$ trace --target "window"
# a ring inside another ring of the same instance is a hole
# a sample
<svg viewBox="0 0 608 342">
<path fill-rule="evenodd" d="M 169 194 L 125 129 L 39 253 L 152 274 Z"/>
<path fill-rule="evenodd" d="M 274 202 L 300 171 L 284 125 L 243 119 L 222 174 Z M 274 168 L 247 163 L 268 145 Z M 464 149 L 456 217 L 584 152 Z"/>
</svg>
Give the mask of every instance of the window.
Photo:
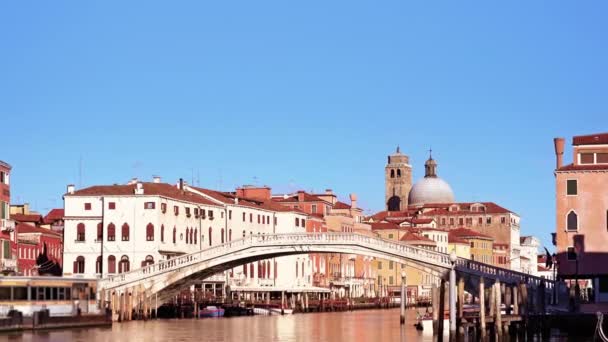
<svg viewBox="0 0 608 342">
<path fill-rule="evenodd" d="M 4 184 L 5 182 L 5 173 L 4 171 L 0 171 L 0 183 Z"/>
<path fill-rule="evenodd" d="M 190 244 L 194 244 L 194 229 L 192 228 L 190 228 L 189 239 Z"/>
<path fill-rule="evenodd" d="M 119 263 L 119 273 L 122 273 L 129 272 L 130 268 L 130 264 L 128 256 L 124 255 L 123 255 Z"/>
<path fill-rule="evenodd" d="M 574 211 L 570 211 L 567 216 L 567 230 L 570 231 L 577 231 L 578 229 L 578 219 L 577 215 Z"/>
<path fill-rule="evenodd" d="M 391 169 L 390 174 L 390 178 L 395 178 L 395 170 L 393 169 Z"/>
<path fill-rule="evenodd" d="M 397 169 L 397 178 L 400 178 L 401 176 L 401 170 L 399 169 Z"/>
<path fill-rule="evenodd" d="M 191 217 L 190 207 L 189 209 L 189 207 L 185 207 L 185 212 L 187 217 Z"/>
<path fill-rule="evenodd" d="M 97 274 L 101 274 L 102 273 L 101 266 L 102 268 L 101 262 L 102 264 L 102 257 L 100 256 L 98 256 L 96 260 L 96 272 Z"/>
<path fill-rule="evenodd" d="M 161 242 L 164 242 L 164 229 L 165 229 L 164 225 L 161 225 L 161 229 L 160 234 Z"/>
<path fill-rule="evenodd" d="M 84 203 L 84 210 L 91 210 L 91 203 Z"/>
<path fill-rule="evenodd" d="M 208 231 L 209 235 L 209 246 L 213 245 L 212 244 L 212 227 L 209 227 Z"/>
<path fill-rule="evenodd" d="M 251 224 L 253 221 L 253 215 L 251 212 L 249 218 Z"/>
<path fill-rule="evenodd" d="M 228 213 L 228 219 L 231 220 L 232 220 L 232 210 L 229 210 Z"/>
<path fill-rule="evenodd" d="M 103 238 L 103 226 L 101 222 L 97 224 L 97 236 L 96 240 L 99 241 L 101 241 Z"/>
<path fill-rule="evenodd" d="M 505 224 L 506 222 L 506 217 L 501 217 L 501 224 Z"/>
<path fill-rule="evenodd" d="M 108 205 L 108 209 L 111 210 L 115 210 L 116 206 L 116 203 L 114 202 L 109 202 Z"/>
<path fill-rule="evenodd" d="M 316 204 L 312 204 L 314 205 L 311 205 L 311 213 L 315 214 L 316 212 L 317 214 L 317 208 Z"/>
<path fill-rule="evenodd" d="M 242 214 L 242 219 L 244 223 L 246 220 L 246 214 L 244 211 Z"/>
<path fill-rule="evenodd" d="M 194 210 L 194 215 L 197 219 L 199 216 L 199 209 L 197 208 L 192 209 Z"/>
<path fill-rule="evenodd" d="M 210 210 L 208 212 L 209 219 L 212 220 L 213 220 L 214 217 L 213 212 L 214 211 Z"/>
<path fill-rule="evenodd" d="M 596 156 L 596 163 L 600 164 L 604 164 L 608 163 L 608 153 L 597 153 Z"/>
<path fill-rule="evenodd" d="M 394 276 L 389 276 L 389 285 L 393 285 L 394 284 L 393 277 Z"/>
<path fill-rule="evenodd" d="M 450 225 L 453 226 L 455 221 L 454 222 L 454 218 L 450 218 Z"/>
<path fill-rule="evenodd" d="M 223 244 L 225 241 L 225 231 L 223 227 L 221 230 L 221 243 Z"/>
<path fill-rule="evenodd" d="M 129 225 L 126 223 L 124 223 L 122 227 L 121 232 L 122 241 L 129 241 Z"/>
<path fill-rule="evenodd" d="M 392 270 L 393 268 L 393 261 L 389 261 L 389 270 Z"/>
<path fill-rule="evenodd" d="M 478 219 L 478 224 L 481 225 L 483 224 L 483 219 L 484 218 L 480 217 Z"/>
<path fill-rule="evenodd" d="M 173 242 L 175 245 L 176 241 L 176 237 L 177 235 L 176 228 L 174 225 L 172 240 L 173 238 Z"/>
<path fill-rule="evenodd" d="M 474 248 L 474 243 L 472 240 L 470 243 L 471 248 Z"/>
<path fill-rule="evenodd" d="M 179 208 L 178 206 L 174 206 L 174 214 L 177 216 L 179 213 Z"/>
<path fill-rule="evenodd" d="M 305 227 L 305 219 L 301 219 L 301 227 Z"/>
<path fill-rule="evenodd" d="M 444 218 L 441 219 L 441 224 L 444 225 L 446 225 L 446 219 Z"/>
<path fill-rule="evenodd" d="M 112 223 L 111 222 L 108 226 L 107 233 L 107 240 L 110 241 L 115 241 L 115 225 Z"/>
<path fill-rule="evenodd" d="M 574 248 L 575 247 L 568 247 L 567 250 L 567 260 L 572 261 L 577 259 L 577 254 Z"/>
<path fill-rule="evenodd" d="M 167 204 L 165 203 L 161 203 L 161 211 L 162 213 L 166 213 L 167 208 Z"/>
<path fill-rule="evenodd" d="M 233 230 L 229 229 L 228 234 L 228 241 L 232 241 L 232 231 Z"/>
<path fill-rule="evenodd" d="M 85 241 L 85 226 L 83 223 L 79 223 L 77 226 L 77 237 L 76 241 Z"/>
<path fill-rule="evenodd" d="M 154 260 L 153 256 L 149 255 L 148 254 L 143 262 L 142 260 L 142 267 L 148 266 L 154 264 Z"/>
<path fill-rule="evenodd" d="M 108 257 L 108 273 L 112 274 L 116 273 L 116 260 L 115 256 L 111 255 L 109 256 Z"/>
<path fill-rule="evenodd" d="M 149 223 L 146 227 L 146 241 L 154 241 L 154 225 L 151 223 Z"/>
<path fill-rule="evenodd" d="M 194 235 L 194 244 L 197 244 L 198 234 L 197 228 L 196 230 L 195 228 Z"/>
<path fill-rule="evenodd" d="M 492 219 L 491 217 L 487 217 L 486 220 L 486 224 L 489 225 L 492 223 Z"/>
<path fill-rule="evenodd" d="M 295 220 L 295 225 L 296 227 L 299 226 L 299 218 L 296 217 Z"/>
<path fill-rule="evenodd" d="M 145 202 L 144 205 L 144 209 L 155 209 L 155 202 Z"/>
<path fill-rule="evenodd" d="M 81 274 L 85 272 L 85 260 L 83 256 L 78 256 L 74 262 L 73 269 L 73 273 L 77 274 Z"/>
<path fill-rule="evenodd" d="M 567 195 L 577 195 L 577 180 L 574 180 L 570 179 L 572 180 L 567 180 Z"/>
<path fill-rule="evenodd" d="M 593 164 L 594 162 L 594 153 L 580 153 L 580 164 Z"/>
<path fill-rule="evenodd" d="M 257 222 L 259 225 L 261 221 L 260 220 L 260 216 L 258 213 L 257 218 Z"/>
</svg>

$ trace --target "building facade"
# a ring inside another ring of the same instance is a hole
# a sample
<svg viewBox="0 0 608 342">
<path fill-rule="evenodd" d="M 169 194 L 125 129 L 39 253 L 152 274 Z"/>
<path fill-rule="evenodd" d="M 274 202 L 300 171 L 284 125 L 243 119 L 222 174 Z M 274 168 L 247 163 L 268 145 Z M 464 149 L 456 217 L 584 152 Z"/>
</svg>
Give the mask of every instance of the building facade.
<svg viewBox="0 0 608 342">
<path fill-rule="evenodd" d="M 608 302 L 608 247 L 608 133 L 574 136 L 572 140 L 572 163 L 565 165 L 563 158 L 565 146 L 565 140 L 561 138 L 554 139 L 554 143 L 556 158 L 556 168 L 554 172 L 556 192 L 556 221 L 555 240 L 557 252 L 558 270 L 558 277 L 568 280 L 575 279 L 587 279 L 591 281 L 594 291 L 593 300 L 597 302 Z"/>
<path fill-rule="evenodd" d="M 0 160 L 0 271 L 4 274 L 10 274 L 16 272 L 17 268 L 15 236 L 14 232 L 15 228 L 15 223 L 10 217 L 10 176 L 12 168 L 9 164 Z"/>
</svg>

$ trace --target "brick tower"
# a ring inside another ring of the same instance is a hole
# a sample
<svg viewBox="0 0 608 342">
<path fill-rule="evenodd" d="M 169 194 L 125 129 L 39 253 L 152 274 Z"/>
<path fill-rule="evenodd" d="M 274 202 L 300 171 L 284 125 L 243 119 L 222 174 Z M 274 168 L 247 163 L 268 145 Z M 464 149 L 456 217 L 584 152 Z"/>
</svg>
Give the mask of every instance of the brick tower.
<svg viewBox="0 0 608 342">
<path fill-rule="evenodd" d="M 397 147 L 396 152 L 388 156 L 388 162 L 385 168 L 385 203 L 387 211 L 399 211 L 407 209 L 409 192 L 412 186 L 412 174 L 408 156 L 401 153 L 399 147 Z"/>
</svg>

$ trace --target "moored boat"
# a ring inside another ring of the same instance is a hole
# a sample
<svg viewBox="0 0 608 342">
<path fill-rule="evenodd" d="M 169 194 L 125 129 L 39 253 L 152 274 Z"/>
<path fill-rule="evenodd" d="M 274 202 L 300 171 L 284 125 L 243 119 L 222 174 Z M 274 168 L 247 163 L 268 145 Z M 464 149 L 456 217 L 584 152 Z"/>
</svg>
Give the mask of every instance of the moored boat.
<svg viewBox="0 0 608 342">
<path fill-rule="evenodd" d="M 294 310 L 290 309 L 273 308 L 269 309 L 271 310 L 272 314 L 278 315 L 285 314 L 292 314 Z"/>
<path fill-rule="evenodd" d="M 206 317 L 223 317 L 224 315 L 224 309 L 216 307 L 217 306 L 208 306 L 199 311 L 199 317 L 203 318 Z"/>
</svg>

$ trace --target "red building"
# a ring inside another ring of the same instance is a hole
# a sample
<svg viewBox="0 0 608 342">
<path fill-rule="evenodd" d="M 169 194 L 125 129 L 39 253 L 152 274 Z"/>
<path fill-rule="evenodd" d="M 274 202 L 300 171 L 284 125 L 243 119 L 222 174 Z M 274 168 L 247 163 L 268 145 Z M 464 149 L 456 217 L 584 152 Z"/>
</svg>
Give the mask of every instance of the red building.
<svg viewBox="0 0 608 342">
<path fill-rule="evenodd" d="M 17 263 L 15 257 L 15 253 L 14 232 L 15 224 L 10 218 L 10 178 L 11 166 L 3 161 L 0 161 L 0 272 L 5 273 L 10 273 L 16 270 Z"/>
<path fill-rule="evenodd" d="M 48 259 L 55 264 L 62 265 L 62 235 L 49 229 L 37 227 L 26 223 L 19 223 L 16 228 L 18 239 L 17 252 L 18 250 L 18 270 L 21 275 L 28 276 L 39 275 L 38 271 L 39 267 L 36 262 L 38 257 L 45 252 L 44 250 L 46 246 L 46 255 Z"/>
</svg>

